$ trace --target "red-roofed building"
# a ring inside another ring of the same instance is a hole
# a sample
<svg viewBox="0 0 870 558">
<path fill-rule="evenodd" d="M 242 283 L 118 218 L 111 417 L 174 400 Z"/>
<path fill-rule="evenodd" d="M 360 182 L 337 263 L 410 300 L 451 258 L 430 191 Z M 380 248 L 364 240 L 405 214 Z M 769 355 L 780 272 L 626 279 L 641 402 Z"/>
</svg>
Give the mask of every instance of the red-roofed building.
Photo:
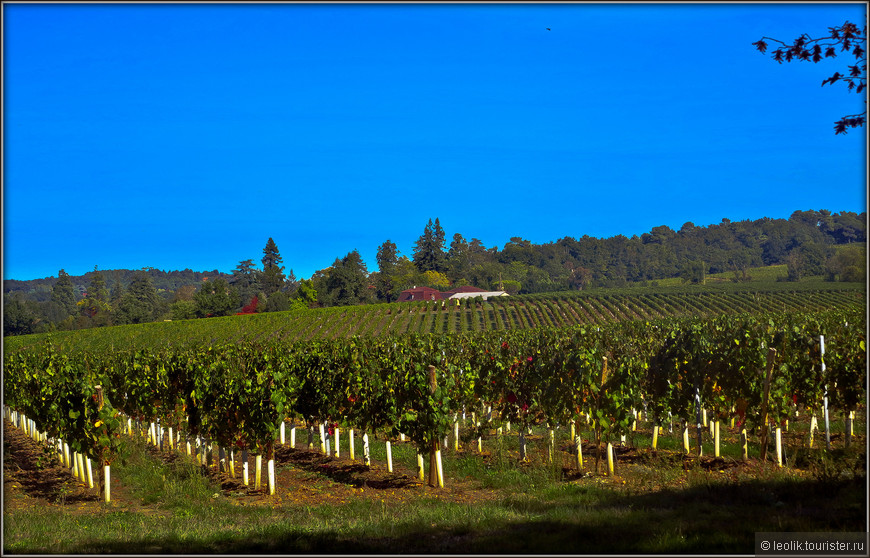
<svg viewBox="0 0 870 558">
<path fill-rule="evenodd" d="M 428 287 L 415 287 L 413 288 L 402 291 L 397 301 L 398 302 L 439 300 L 443 299 L 441 292 L 436 289 Z"/>
</svg>

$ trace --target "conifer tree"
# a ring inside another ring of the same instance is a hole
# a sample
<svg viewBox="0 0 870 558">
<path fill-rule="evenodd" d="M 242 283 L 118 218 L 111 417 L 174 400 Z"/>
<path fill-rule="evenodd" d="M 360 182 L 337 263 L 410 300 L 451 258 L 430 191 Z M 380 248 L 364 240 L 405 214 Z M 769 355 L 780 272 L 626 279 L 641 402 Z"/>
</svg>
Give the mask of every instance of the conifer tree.
<svg viewBox="0 0 870 558">
<path fill-rule="evenodd" d="M 154 313 L 159 302 L 157 293 L 148 274 L 143 271 L 139 271 L 135 275 L 128 290 L 123 294 L 119 303 L 118 313 L 120 322 L 137 324 L 152 321 L 154 317 Z"/>
<path fill-rule="evenodd" d="M 263 290 L 267 296 L 280 290 L 284 286 L 285 278 L 283 271 L 284 267 L 279 265 L 283 260 L 273 239 L 270 236 L 263 251 L 264 255 L 262 259 L 263 266 L 262 277 L 262 284 Z"/>
<path fill-rule="evenodd" d="M 423 234 L 416 242 L 413 252 L 413 260 L 418 269 L 422 272 L 429 271 L 444 271 L 446 258 L 445 249 L 445 234 L 438 219 L 435 220 L 434 225 L 430 217 Z"/>
<path fill-rule="evenodd" d="M 97 269 L 96 265 L 87 290 L 87 297 L 78 303 L 81 313 L 89 319 L 88 327 L 97 327 L 110 325 L 111 321 L 110 316 L 109 292 L 102 274 Z"/>
<path fill-rule="evenodd" d="M 97 271 L 97 266 L 95 266 L 93 275 L 89 284 L 87 293 L 89 298 L 90 298 L 104 302 L 108 302 L 109 298 L 109 294 L 105 280 L 101 272 Z"/>
<path fill-rule="evenodd" d="M 58 273 L 58 279 L 52 288 L 51 300 L 64 312 L 65 316 L 72 315 L 76 309 L 76 299 L 74 287 L 71 279 L 64 269 L 60 269 Z"/>
<path fill-rule="evenodd" d="M 391 302 L 394 292 L 393 276 L 396 271 L 396 266 L 398 262 L 398 253 L 396 244 L 387 239 L 378 249 L 376 257 L 379 270 L 375 277 L 376 294 L 379 299 Z"/>
<path fill-rule="evenodd" d="M 363 304 L 371 301 L 371 292 L 369 288 L 368 273 L 365 265 L 358 251 L 354 250 L 341 259 L 336 258 L 326 282 L 327 288 L 326 299 L 332 305 L 337 306 Z"/>
</svg>

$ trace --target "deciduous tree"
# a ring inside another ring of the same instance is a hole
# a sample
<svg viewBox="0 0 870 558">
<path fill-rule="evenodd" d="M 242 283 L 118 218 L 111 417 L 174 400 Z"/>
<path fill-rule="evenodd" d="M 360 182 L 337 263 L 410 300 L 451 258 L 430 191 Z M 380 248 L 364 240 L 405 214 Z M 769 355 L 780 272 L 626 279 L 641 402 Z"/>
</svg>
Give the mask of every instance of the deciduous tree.
<svg viewBox="0 0 870 558">
<path fill-rule="evenodd" d="M 299 301 L 308 306 L 317 303 L 318 299 L 318 294 L 310 280 L 303 279 L 299 283 L 298 287 L 294 294 L 294 299 Z"/>
<path fill-rule="evenodd" d="M 762 53 L 766 53 L 769 41 L 780 44 L 772 54 L 772 58 L 779 63 L 796 60 L 817 63 L 827 58 L 835 58 L 839 52 L 845 52 L 854 59 L 854 64 L 846 64 L 845 73 L 835 72 L 829 77 L 823 80 L 821 85 L 843 83 L 851 91 L 861 94 L 866 86 L 866 24 L 863 31 L 855 24 L 847 21 L 841 26 L 829 27 L 827 36 L 814 39 L 806 33 L 801 35 L 790 44 L 783 41 L 765 36 L 752 44 Z M 835 134 L 846 133 L 848 127 L 855 128 L 864 125 L 866 117 L 866 108 L 862 113 L 847 115 L 834 123 Z"/>
<path fill-rule="evenodd" d="M 3 321 L 3 328 L 4 336 L 13 335 L 23 335 L 33 333 L 36 323 L 38 320 L 37 316 L 28 306 L 27 302 L 19 292 L 13 295 L 5 298 L 4 302 Z"/>
<path fill-rule="evenodd" d="M 436 271 L 430 270 L 423 273 L 425 285 L 436 289 L 445 289 L 450 286 L 450 282 L 446 275 Z"/>
<path fill-rule="evenodd" d="M 242 304 L 249 304 L 252 299 L 255 298 L 261 287 L 260 277 L 262 273 L 254 267 L 253 261 L 250 259 L 240 261 L 236 268 L 232 271 L 232 277 L 229 281 L 230 286 L 236 289 Z"/>
<path fill-rule="evenodd" d="M 206 280 L 194 296 L 197 317 L 224 316 L 229 314 L 238 307 L 238 295 L 235 289 L 231 288 L 223 278 L 217 278 L 210 282 Z"/>
</svg>

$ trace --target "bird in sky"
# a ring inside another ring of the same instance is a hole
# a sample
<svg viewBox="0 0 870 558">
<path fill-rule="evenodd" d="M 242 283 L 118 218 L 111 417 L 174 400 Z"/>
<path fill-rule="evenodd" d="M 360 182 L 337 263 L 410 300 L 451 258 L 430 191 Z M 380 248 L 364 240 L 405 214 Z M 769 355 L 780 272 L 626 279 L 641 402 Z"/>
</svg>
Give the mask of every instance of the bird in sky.
<svg viewBox="0 0 870 558">
<path fill-rule="evenodd" d="M 548 26 L 548 28 L 545 29 L 549 31 L 551 30 Z"/>
</svg>

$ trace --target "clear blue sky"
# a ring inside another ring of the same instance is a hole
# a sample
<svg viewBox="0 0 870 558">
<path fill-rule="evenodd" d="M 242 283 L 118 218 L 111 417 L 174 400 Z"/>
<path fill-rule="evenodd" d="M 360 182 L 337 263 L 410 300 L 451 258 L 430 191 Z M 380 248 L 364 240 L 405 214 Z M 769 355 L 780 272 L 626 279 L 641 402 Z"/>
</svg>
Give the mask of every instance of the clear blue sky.
<svg viewBox="0 0 870 558">
<path fill-rule="evenodd" d="M 845 55 L 815 65 L 805 62 L 779 65 L 750 44 L 764 35 L 790 41 L 805 32 L 817 37 L 847 20 L 865 25 L 866 3 L 801 4 L 222 4 L 4 4 L 3 277 L 19 280 L 56 276 L 60 268 L 75 276 L 94 269 L 143 268 L 231 271 L 241 260 L 253 259 L 259 268 L 266 239 L 273 237 L 288 268 L 304 279 L 356 248 L 373 272 L 377 247 L 389 238 L 409 257 L 429 218 L 439 217 L 449 242 L 455 232 L 500 248 L 515 235 L 540 244 L 564 237 L 640 235 L 655 226 L 708 225 L 728 219 L 786 218 L 795 210 L 866 211 L 866 127 L 835 136 L 832 124 L 842 116 L 864 111 L 864 96 L 820 82 L 853 60 Z"/>
</svg>

